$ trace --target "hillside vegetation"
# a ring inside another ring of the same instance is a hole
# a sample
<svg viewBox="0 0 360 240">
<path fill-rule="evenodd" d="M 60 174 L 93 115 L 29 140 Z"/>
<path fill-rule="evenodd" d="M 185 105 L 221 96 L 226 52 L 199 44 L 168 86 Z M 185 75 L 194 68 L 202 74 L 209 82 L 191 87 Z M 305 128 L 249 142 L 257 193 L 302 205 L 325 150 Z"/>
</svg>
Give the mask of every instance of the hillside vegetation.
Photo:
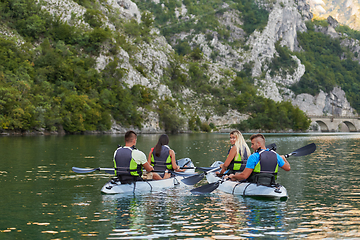
<svg viewBox="0 0 360 240">
<path fill-rule="evenodd" d="M 353 108 L 358 112 L 360 112 L 360 97 L 358 93 L 360 90 L 360 67 L 359 62 L 352 60 L 354 58 L 354 54 L 347 48 L 341 46 L 340 39 L 334 39 L 320 32 L 316 32 L 314 27 L 316 22 L 319 25 L 324 25 L 324 21 L 320 22 L 316 21 L 307 23 L 308 31 L 304 33 L 299 33 L 298 38 L 300 45 L 305 50 L 296 54 L 304 65 L 306 66 L 306 71 L 299 83 L 292 86 L 292 90 L 296 93 L 308 93 L 315 95 L 321 90 L 328 92 L 336 86 L 340 86 L 345 92 L 348 100 Z M 340 26 L 338 30 L 353 36 L 358 36 L 359 32 Z"/>
<path fill-rule="evenodd" d="M 209 72 L 213 70 L 216 57 L 216 51 L 210 61 L 205 58 L 200 46 L 193 43 L 190 37 L 197 33 L 203 33 L 209 37 L 216 32 L 223 42 L 235 47 L 248 48 L 245 44 L 247 37 L 256 30 L 261 31 L 267 23 L 267 11 L 258 7 L 254 2 L 249 0 L 223 1 L 199 1 L 185 0 L 181 2 L 172 0 L 164 2 L 164 7 L 151 1 L 135 1 L 142 11 L 141 22 L 108 16 L 116 30 L 106 27 L 104 14 L 99 7 L 100 2 L 81 0 L 74 1 L 87 9 L 83 19 L 90 27 L 79 27 L 65 22 L 43 10 L 36 1 L 26 0 L 0 1 L 1 32 L 13 32 L 14 36 L 0 35 L 0 130 L 31 131 L 41 129 L 56 131 L 63 129 L 69 133 L 110 129 L 113 120 L 124 127 L 134 126 L 140 128 L 144 122 L 144 113 L 152 111 L 158 114 L 161 127 L 169 132 L 177 132 L 181 130 L 209 131 L 216 126 L 204 120 L 215 114 L 221 116 L 233 109 L 250 117 L 236 126 L 242 130 L 259 129 L 264 131 L 293 129 L 299 131 L 308 129 L 310 122 L 303 112 L 289 102 L 277 102 L 258 96 L 251 72 L 251 64 L 245 64 L 242 71 L 235 71 L 231 69 L 221 69 L 220 80 L 216 82 L 210 81 Z M 270 65 L 271 71 L 276 74 L 293 69 L 295 65 L 290 56 L 296 54 L 306 66 L 306 72 L 299 83 L 291 88 L 297 93 L 307 92 L 315 95 L 320 89 L 327 90 L 336 85 L 343 87 L 352 106 L 359 110 L 357 93 L 359 64 L 350 58 L 351 53 L 340 46 L 338 42 L 314 31 L 310 22 L 306 33 L 299 33 L 299 42 L 304 51 L 292 54 L 287 48 L 277 46 L 278 55 Z M 172 96 L 159 96 L 156 89 L 137 84 L 129 86 L 126 82 L 128 71 L 121 67 L 120 51 L 126 51 L 134 68 L 146 78 L 149 74 L 148 70 L 134 60 L 135 54 L 139 52 L 139 44 L 152 43 L 157 35 L 150 30 L 156 26 L 176 51 L 169 54 L 170 62 L 159 81 L 171 90 Z M 243 38 L 236 39 L 231 36 L 231 31 L 218 20 L 227 9 L 233 9 L 240 12 L 242 24 L 237 25 L 245 32 Z M 104 69 L 97 69 L 96 58 L 101 54 L 106 54 L 111 60 Z M 176 17 L 175 9 L 181 7 L 183 3 L 193 18 L 183 19 Z M 183 93 L 187 89 L 194 93 L 196 104 L 203 112 L 192 111 L 193 104 Z M 346 60 L 340 57 L 345 53 L 349 56 Z M 185 32 L 189 34 L 184 38 L 178 37 Z"/>
</svg>

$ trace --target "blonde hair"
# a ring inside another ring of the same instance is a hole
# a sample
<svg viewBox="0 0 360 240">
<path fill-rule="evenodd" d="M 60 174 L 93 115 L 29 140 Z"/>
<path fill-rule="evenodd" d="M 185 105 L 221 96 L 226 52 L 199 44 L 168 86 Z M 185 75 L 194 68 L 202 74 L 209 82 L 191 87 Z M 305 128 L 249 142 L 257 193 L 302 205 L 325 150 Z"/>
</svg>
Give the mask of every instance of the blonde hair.
<svg viewBox="0 0 360 240">
<path fill-rule="evenodd" d="M 239 130 L 235 130 L 231 132 L 230 131 L 230 135 L 234 135 L 236 137 L 235 146 L 236 146 L 238 151 L 240 150 L 241 159 L 243 159 L 244 155 L 244 151 L 246 151 L 248 158 L 251 154 L 250 150 L 247 144 L 240 131 Z"/>
</svg>

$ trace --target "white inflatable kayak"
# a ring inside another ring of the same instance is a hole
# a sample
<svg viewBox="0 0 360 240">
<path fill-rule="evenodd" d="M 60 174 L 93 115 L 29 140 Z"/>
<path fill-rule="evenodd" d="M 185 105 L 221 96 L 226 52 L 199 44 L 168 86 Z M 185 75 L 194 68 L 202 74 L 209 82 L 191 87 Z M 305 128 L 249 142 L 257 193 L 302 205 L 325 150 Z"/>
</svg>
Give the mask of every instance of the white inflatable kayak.
<svg viewBox="0 0 360 240">
<path fill-rule="evenodd" d="M 224 181 L 220 178 L 215 175 L 215 173 L 208 173 L 206 176 L 208 183 L 214 183 L 218 182 L 219 184 L 218 189 L 224 192 L 237 195 L 256 197 L 263 198 L 267 198 L 285 200 L 288 198 L 287 191 L 283 186 L 279 185 L 276 187 L 272 187 L 255 184 L 257 183 L 242 182 L 227 180 Z M 219 161 L 215 161 L 210 167 L 217 167 L 224 162 Z"/>
<path fill-rule="evenodd" d="M 101 192 L 105 194 L 111 194 L 134 193 L 138 193 L 156 191 L 167 188 L 178 186 L 184 186 L 186 185 L 180 181 L 186 176 L 189 176 L 189 174 L 195 174 L 195 168 L 190 158 L 184 158 L 178 160 L 178 164 L 181 168 L 186 164 L 187 167 L 193 167 L 193 169 L 187 169 L 183 172 L 176 172 L 176 176 L 172 176 L 171 178 L 159 180 L 150 180 L 138 181 L 130 183 L 122 184 L 118 179 L 114 178 L 108 182 L 102 187 Z M 183 174 L 185 176 L 180 176 Z"/>
</svg>

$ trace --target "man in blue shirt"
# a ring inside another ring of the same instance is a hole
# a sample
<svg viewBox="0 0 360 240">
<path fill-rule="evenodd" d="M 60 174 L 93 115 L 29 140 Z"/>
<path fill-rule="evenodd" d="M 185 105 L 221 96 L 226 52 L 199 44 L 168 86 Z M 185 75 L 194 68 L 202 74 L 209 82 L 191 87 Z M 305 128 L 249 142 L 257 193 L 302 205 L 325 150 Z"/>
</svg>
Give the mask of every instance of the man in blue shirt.
<svg viewBox="0 0 360 240">
<path fill-rule="evenodd" d="M 275 176 L 277 175 L 278 167 L 282 168 L 286 171 L 290 171 L 290 165 L 283 155 L 281 156 L 275 152 L 266 148 L 265 145 L 265 137 L 261 134 L 255 134 L 250 137 L 251 141 L 251 147 L 255 152 L 249 157 L 247 161 L 246 168 L 241 173 L 231 174 L 227 177 L 234 181 L 246 180 L 246 179 L 252 183 L 256 175 L 267 174 L 271 174 Z"/>
</svg>

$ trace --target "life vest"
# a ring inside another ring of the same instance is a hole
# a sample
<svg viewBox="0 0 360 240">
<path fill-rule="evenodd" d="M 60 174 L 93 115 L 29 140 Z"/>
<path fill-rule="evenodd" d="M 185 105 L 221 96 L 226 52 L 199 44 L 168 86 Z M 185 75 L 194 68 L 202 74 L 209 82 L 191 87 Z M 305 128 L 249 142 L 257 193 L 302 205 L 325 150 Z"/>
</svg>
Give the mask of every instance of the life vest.
<svg viewBox="0 0 360 240">
<path fill-rule="evenodd" d="M 259 151 L 260 159 L 249 178 L 247 180 L 250 182 L 254 182 L 263 185 L 270 185 L 275 184 L 275 181 L 277 177 L 278 169 L 277 155 L 275 151 L 271 150 L 265 150 L 263 149 Z"/>
<path fill-rule="evenodd" d="M 132 157 L 132 153 L 133 147 L 119 147 L 115 152 L 113 162 L 114 160 L 115 175 L 120 176 L 126 176 L 141 177 L 142 173 L 142 165 L 137 164 L 133 158 Z"/>
<path fill-rule="evenodd" d="M 243 154 L 245 156 L 241 157 L 240 153 L 240 149 L 237 154 L 231 162 L 228 167 L 229 170 L 233 172 L 239 172 L 244 170 L 245 169 L 248 157 L 247 154 L 246 150 L 244 147 Z M 228 151 L 228 156 L 230 152 L 230 151 L 234 146 L 231 146 L 229 150 Z"/>
<path fill-rule="evenodd" d="M 167 145 L 163 145 L 161 148 L 160 155 L 158 158 L 154 152 L 154 148 L 152 148 L 151 163 L 151 164 L 154 168 L 154 170 L 159 171 L 167 169 L 173 170 L 170 154 L 170 149 Z"/>
</svg>

